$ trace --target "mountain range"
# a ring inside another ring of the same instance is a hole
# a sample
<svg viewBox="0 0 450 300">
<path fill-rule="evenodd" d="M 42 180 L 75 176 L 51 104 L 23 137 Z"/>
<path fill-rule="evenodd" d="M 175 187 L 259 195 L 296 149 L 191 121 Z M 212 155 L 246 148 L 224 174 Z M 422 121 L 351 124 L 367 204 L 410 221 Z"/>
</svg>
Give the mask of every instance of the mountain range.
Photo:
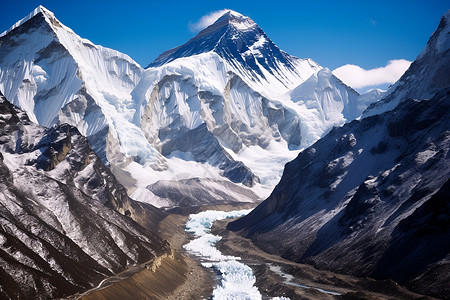
<svg viewBox="0 0 450 300">
<path fill-rule="evenodd" d="M 285 163 L 295 157 L 299 150 L 313 143 L 332 128 L 359 117 L 366 106 L 382 97 L 382 92 L 361 96 L 311 59 L 299 59 L 280 50 L 253 20 L 233 11 L 228 11 L 214 23 L 200 32 L 185 44 L 163 53 L 145 70 L 125 54 L 100 46 L 80 37 L 62 23 L 48 10 L 40 6 L 0 36 L 0 90 L 8 100 L 25 111 L 32 121 L 44 126 L 67 123 L 77 128 L 81 134 L 87 137 L 91 147 L 134 199 L 160 206 L 178 206 L 177 199 L 184 197 L 178 181 L 199 178 L 217 188 L 227 189 L 234 183 L 236 192 L 249 187 L 257 197 L 231 197 L 229 201 L 254 201 L 267 195 L 278 181 Z M 152 191 L 160 179 L 178 193 L 168 198 L 159 196 Z"/>
<path fill-rule="evenodd" d="M 406 72 L 387 92 L 377 90 L 361 95 L 311 59 L 296 58 L 279 49 L 253 20 L 229 9 L 212 24 L 181 46 L 164 52 L 144 69 L 125 54 L 97 45 L 81 37 L 59 21 L 51 11 L 41 6 L 0 35 L 0 228 L 0 298 L 48 298 L 63 297 L 92 288 L 105 278 L 172 252 L 171 246 L 159 235 L 157 225 L 168 214 L 160 208 L 191 207 L 215 204 L 262 201 L 249 215 L 229 224 L 228 228 L 248 237 L 261 248 L 294 261 L 308 263 L 320 268 L 353 275 L 392 279 L 419 293 L 445 298 L 449 293 L 450 256 L 449 179 L 450 12 L 446 13 L 425 48 Z"/>
</svg>

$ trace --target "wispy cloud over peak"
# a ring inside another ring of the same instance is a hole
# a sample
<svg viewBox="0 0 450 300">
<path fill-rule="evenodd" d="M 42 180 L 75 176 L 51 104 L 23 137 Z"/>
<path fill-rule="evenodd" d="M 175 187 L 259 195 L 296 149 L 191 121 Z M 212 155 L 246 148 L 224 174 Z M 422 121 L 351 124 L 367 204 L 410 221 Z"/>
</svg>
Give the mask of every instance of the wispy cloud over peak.
<svg viewBox="0 0 450 300">
<path fill-rule="evenodd" d="M 203 16 L 198 20 L 195 22 L 189 22 L 188 26 L 191 31 L 193 32 L 197 32 L 207 27 L 212 24 L 219 18 L 224 14 L 229 11 L 231 10 L 229 9 L 224 9 L 222 10 L 214 11 L 209 13 L 209 14 Z"/>
</svg>

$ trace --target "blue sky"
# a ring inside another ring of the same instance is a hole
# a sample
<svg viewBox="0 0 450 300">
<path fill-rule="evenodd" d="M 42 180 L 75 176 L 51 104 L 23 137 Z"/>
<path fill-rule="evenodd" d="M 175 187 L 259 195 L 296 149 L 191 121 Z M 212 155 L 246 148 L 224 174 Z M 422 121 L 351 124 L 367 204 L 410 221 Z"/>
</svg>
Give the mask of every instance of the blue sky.
<svg viewBox="0 0 450 300">
<path fill-rule="evenodd" d="M 155 59 L 159 53 L 182 44 L 196 34 L 190 30 L 189 24 L 197 21 L 204 15 L 227 7 L 252 18 L 280 48 L 292 55 L 302 58 L 312 58 L 320 64 L 333 70 L 343 65 L 352 64 L 368 69 L 386 66 L 390 60 L 399 59 L 413 61 L 424 47 L 428 39 L 439 23 L 440 18 L 450 7 L 450 1 L 427 0 L 419 1 L 326 1 L 263 1 L 142 1 L 138 0 L 120 1 L 86 0 L 70 1 L 51 0 L 33 1 L 23 0 L 19 1 L 4 1 L 0 13 L 0 31 L 4 31 L 40 4 L 53 11 L 58 19 L 81 36 L 95 43 L 118 50 L 127 54 L 143 66 Z"/>
</svg>

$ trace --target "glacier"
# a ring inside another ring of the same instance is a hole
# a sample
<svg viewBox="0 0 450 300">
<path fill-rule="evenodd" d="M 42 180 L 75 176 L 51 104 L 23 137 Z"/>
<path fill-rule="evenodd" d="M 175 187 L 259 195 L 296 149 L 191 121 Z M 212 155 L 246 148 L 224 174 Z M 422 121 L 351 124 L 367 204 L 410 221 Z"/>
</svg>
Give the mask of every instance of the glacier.
<svg viewBox="0 0 450 300">
<path fill-rule="evenodd" d="M 222 238 L 210 233 L 211 228 L 214 222 L 218 220 L 234 218 L 243 216 L 249 213 L 251 210 L 228 211 L 230 212 L 209 210 L 195 214 L 191 214 L 186 225 L 186 231 L 194 235 L 195 239 L 192 240 L 187 244 L 183 246 L 188 252 L 194 254 L 202 260 L 202 265 L 207 268 L 213 268 L 219 271 L 221 275 L 221 279 L 219 285 L 214 288 L 212 298 L 217 300 L 226 299 L 259 300 L 263 297 L 255 285 L 256 279 L 251 268 L 244 264 L 238 261 L 241 259 L 238 257 L 224 255 L 213 246 Z M 290 298 L 282 297 L 274 297 L 273 300 L 287 300 Z"/>
</svg>

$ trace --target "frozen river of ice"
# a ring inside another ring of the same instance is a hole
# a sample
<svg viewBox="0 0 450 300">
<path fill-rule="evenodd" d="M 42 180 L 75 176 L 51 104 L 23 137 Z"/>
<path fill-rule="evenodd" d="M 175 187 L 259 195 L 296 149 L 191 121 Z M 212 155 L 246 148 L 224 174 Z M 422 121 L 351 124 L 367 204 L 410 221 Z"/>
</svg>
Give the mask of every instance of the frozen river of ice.
<svg viewBox="0 0 450 300">
<path fill-rule="evenodd" d="M 190 215 L 188 222 L 186 224 L 186 231 L 192 233 L 196 238 L 184 246 L 186 250 L 200 258 L 204 267 L 209 268 L 213 268 L 219 272 L 221 276 L 220 283 L 214 288 L 213 295 L 213 299 L 245 299 L 251 300 L 256 299 L 261 300 L 262 296 L 258 289 L 255 285 L 256 279 L 251 268 L 241 262 L 239 257 L 223 255 L 220 251 L 215 248 L 215 245 L 222 237 L 209 233 L 213 223 L 218 220 L 239 217 L 247 214 L 252 210 L 243 210 L 226 212 L 222 211 L 212 211 L 210 210 Z M 275 299 L 289 299 L 282 297 L 276 297 Z"/>
</svg>

